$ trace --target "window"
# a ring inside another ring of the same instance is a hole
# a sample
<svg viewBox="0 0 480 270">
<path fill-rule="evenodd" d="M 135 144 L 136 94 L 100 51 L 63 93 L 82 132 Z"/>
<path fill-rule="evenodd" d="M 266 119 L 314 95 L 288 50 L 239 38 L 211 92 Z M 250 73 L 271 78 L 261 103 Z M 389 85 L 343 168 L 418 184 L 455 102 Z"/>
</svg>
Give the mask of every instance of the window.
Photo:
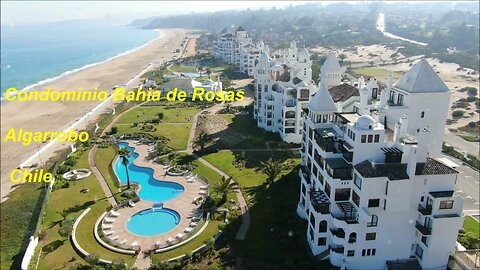
<svg viewBox="0 0 480 270">
<path fill-rule="evenodd" d="M 377 143 L 379 142 L 379 139 L 380 135 L 378 134 L 377 133 L 374 137 L 374 142 Z"/>
<path fill-rule="evenodd" d="M 421 202 L 423 202 L 425 197 L 423 196 L 421 196 Z"/>
<path fill-rule="evenodd" d="M 387 205 L 386 201 L 387 203 L 386 199 L 384 199 L 384 203 L 383 208 L 384 212 L 386 210 L 386 206 Z"/>
<path fill-rule="evenodd" d="M 348 250 L 347 252 L 347 256 L 349 256 L 350 257 L 355 255 L 355 250 Z"/>
<path fill-rule="evenodd" d="M 310 214 L 310 224 L 313 226 L 315 226 L 315 218 L 313 214 Z"/>
<path fill-rule="evenodd" d="M 454 201 L 452 200 L 447 200 L 445 201 L 441 201 L 440 204 L 439 209 L 452 209 L 453 207 L 453 205 Z"/>
<path fill-rule="evenodd" d="M 325 190 L 324 190 L 327 196 L 330 198 L 330 190 L 331 190 L 330 186 L 328 182 L 326 182 L 325 185 Z"/>
<path fill-rule="evenodd" d="M 404 95 L 400 94 L 398 94 L 397 101 L 397 105 L 403 105 L 404 99 Z"/>
<path fill-rule="evenodd" d="M 392 103 L 394 102 L 395 94 L 394 90 L 393 92 L 392 90 L 389 95 L 389 102 Z"/>
<path fill-rule="evenodd" d="M 421 113 L 421 118 L 424 118 L 425 114 L 425 112 L 423 110 Z"/>
<path fill-rule="evenodd" d="M 367 253 L 366 256 L 370 256 L 371 254 L 371 249 L 367 249 Z"/>
<path fill-rule="evenodd" d="M 306 195 L 304 194 L 306 194 L 306 189 L 305 185 L 302 184 L 302 194 Z"/>
<path fill-rule="evenodd" d="M 423 250 L 417 243 L 416 248 L 415 254 L 420 258 L 424 257 L 423 256 Z"/>
<path fill-rule="evenodd" d="M 380 199 L 369 199 L 368 204 L 368 206 L 369 208 L 374 207 L 379 207 L 379 203 Z"/>
<path fill-rule="evenodd" d="M 310 225 L 309 230 L 310 241 L 314 242 L 313 241 L 314 239 L 314 235 L 312 227 Z"/>
<path fill-rule="evenodd" d="M 371 240 L 375 240 L 376 238 L 376 233 L 366 233 L 366 235 L 365 240 L 369 241 Z"/>
<path fill-rule="evenodd" d="M 326 232 L 327 230 L 327 221 L 324 220 L 320 222 L 319 227 L 319 232 Z"/>
<path fill-rule="evenodd" d="M 378 217 L 377 215 L 373 215 L 372 214 L 371 219 L 367 224 L 367 227 L 376 227 L 378 224 Z"/>
<path fill-rule="evenodd" d="M 350 188 L 337 188 L 339 189 L 335 189 L 335 201 L 348 201 L 350 197 Z"/>
<path fill-rule="evenodd" d="M 372 143 L 373 141 L 373 135 L 368 135 L 368 143 Z"/>
<path fill-rule="evenodd" d="M 372 256 L 375 256 L 376 252 L 376 249 L 372 249 Z"/>
<path fill-rule="evenodd" d="M 362 178 L 358 176 L 359 175 L 355 173 L 354 176 L 354 183 L 359 189 L 360 190 L 361 190 L 362 184 Z"/>
<path fill-rule="evenodd" d="M 353 190 L 352 193 L 352 200 L 357 206 L 358 207 L 360 203 L 360 198 L 358 194 Z"/>
<path fill-rule="evenodd" d="M 366 143 L 366 135 L 362 135 L 361 138 L 361 143 Z"/>
<path fill-rule="evenodd" d="M 324 237 L 320 237 L 322 238 L 318 238 L 318 246 L 325 246 L 326 244 L 326 238 Z"/>
<path fill-rule="evenodd" d="M 377 98 L 378 92 L 378 88 L 373 88 L 372 91 L 372 98 L 375 99 Z"/>
<path fill-rule="evenodd" d="M 355 243 L 356 241 L 357 236 L 356 232 L 352 232 L 349 236 L 349 240 L 348 243 Z"/>
<path fill-rule="evenodd" d="M 362 249 L 362 256 L 365 256 L 366 254 L 366 249 Z"/>
</svg>

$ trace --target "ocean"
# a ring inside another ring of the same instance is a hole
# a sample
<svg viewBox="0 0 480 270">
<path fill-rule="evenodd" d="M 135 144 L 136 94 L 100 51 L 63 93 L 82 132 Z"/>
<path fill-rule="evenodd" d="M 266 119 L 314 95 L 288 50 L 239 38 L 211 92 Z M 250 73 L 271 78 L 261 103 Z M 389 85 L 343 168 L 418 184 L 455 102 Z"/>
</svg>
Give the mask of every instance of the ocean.
<svg viewBox="0 0 480 270">
<path fill-rule="evenodd" d="M 129 26 L 108 23 L 104 21 L 81 20 L 74 21 L 12 26 L 6 25 L 1 25 L 1 81 L 0 88 L 2 97 L 8 88 L 27 89 L 33 85 L 59 77 L 80 69 L 102 62 L 137 48 L 158 37 L 159 33 L 153 30 L 146 30 Z"/>
</svg>

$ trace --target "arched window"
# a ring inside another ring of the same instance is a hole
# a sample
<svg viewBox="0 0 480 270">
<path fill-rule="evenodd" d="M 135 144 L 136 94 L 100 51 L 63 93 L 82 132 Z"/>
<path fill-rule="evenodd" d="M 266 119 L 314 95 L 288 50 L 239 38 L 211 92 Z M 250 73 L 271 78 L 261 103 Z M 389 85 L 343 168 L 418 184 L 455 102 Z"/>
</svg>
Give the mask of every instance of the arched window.
<svg viewBox="0 0 480 270">
<path fill-rule="evenodd" d="M 371 219 L 367 224 L 367 227 L 376 227 L 378 223 L 378 217 L 377 215 L 373 215 L 372 214 Z"/>
<path fill-rule="evenodd" d="M 327 221 L 324 220 L 320 222 L 319 225 L 319 232 L 326 232 L 327 230 Z"/>
<path fill-rule="evenodd" d="M 357 234 L 354 232 L 353 232 L 349 235 L 349 239 L 348 243 L 354 243 L 356 242 Z"/>
<path fill-rule="evenodd" d="M 424 118 L 425 114 L 425 112 L 423 110 L 421 113 L 421 118 Z"/>
</svg>

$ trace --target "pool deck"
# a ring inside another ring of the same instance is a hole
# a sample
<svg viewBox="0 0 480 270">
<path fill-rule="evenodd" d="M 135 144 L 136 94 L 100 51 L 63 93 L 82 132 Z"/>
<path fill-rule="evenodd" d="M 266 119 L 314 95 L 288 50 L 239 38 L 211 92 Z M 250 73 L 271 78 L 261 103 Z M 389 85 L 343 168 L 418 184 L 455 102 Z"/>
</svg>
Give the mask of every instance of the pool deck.
<svg viewBox="0 0 480 270">
<path fill-rule="evenodd" d="M 164 208 L 168 208 L 176 211 L 180 216 L 180 222 L 175 228 L 163 234 L 154 236 L 142 236 L 131 233 L 127 229 L 127 223 L 131 216 L 138 212 L 152 207 L 153 202 L 145 201 L 141 200 L 136 203 L 134 207 L 125 207 L 115 211 L 121 214 L 113 221 L 111 230 L 115 232 L 110 236 L 118 236 L 117 243 L 126 240 L 126 247 L 136 241 L 143 251 L 152 249 L 155 243 L 158 242 L 164 247 L 168 238 L 174 239 L 174 243 L 178 242 L 176 236 L 180 233 L 186 235 L 182 238 L 187 239 L 187 234 L 183 232 L 190 225 L 192 215 L 198 216 L 200 212 L 197 213 L 199 207 L 192 202 L 196 197 L 200 196 L 201 186 L 206 185 L 206 183 L 196 180 L 189 184 L 184 176 L 172 176 L 166 175 L 166 170 L 162 165 L 146 160 L 149 146 L 145 145 L 137 145 L 132 141 L 127 141 L 131 147 L 134 147 L 139 156 L 134 160 L 134 164 L 138 166 L 152 168 L 154 171 L 154 178 L 158 180 L 174 182 L 180 184 L 184 187 L 184 192 L 177 197 L 164 203 Z"/>
</svg>

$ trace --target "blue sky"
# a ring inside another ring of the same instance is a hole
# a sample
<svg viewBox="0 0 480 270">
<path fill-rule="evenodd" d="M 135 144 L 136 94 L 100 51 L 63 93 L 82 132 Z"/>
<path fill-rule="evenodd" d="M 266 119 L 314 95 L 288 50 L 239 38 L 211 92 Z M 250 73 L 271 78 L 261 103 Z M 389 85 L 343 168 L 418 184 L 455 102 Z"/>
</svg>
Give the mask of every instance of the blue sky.
<svg viewBox="0 0 480 270">
<path fill-rule="evenodd" d="M 19 24 L 84 19 L 91 19 L 95 18 L 111 20 L 121 23 L 128 23 L 133 19 L 153 16 L 186 13 L 224 10 L 233 9 L 245 9 L 249 8 L 254 9 L 260 8 L 283 7 L 292 4 L 300 4 L 307 1 L 298 2 L 266 1 L 181 1 L 174 2 L 164 1 L 159 2 L 149 1 L 72 1 L 21 1 L 17 2 L 11 1 L 1 1 L 1 24 Z"/>
</svg>

